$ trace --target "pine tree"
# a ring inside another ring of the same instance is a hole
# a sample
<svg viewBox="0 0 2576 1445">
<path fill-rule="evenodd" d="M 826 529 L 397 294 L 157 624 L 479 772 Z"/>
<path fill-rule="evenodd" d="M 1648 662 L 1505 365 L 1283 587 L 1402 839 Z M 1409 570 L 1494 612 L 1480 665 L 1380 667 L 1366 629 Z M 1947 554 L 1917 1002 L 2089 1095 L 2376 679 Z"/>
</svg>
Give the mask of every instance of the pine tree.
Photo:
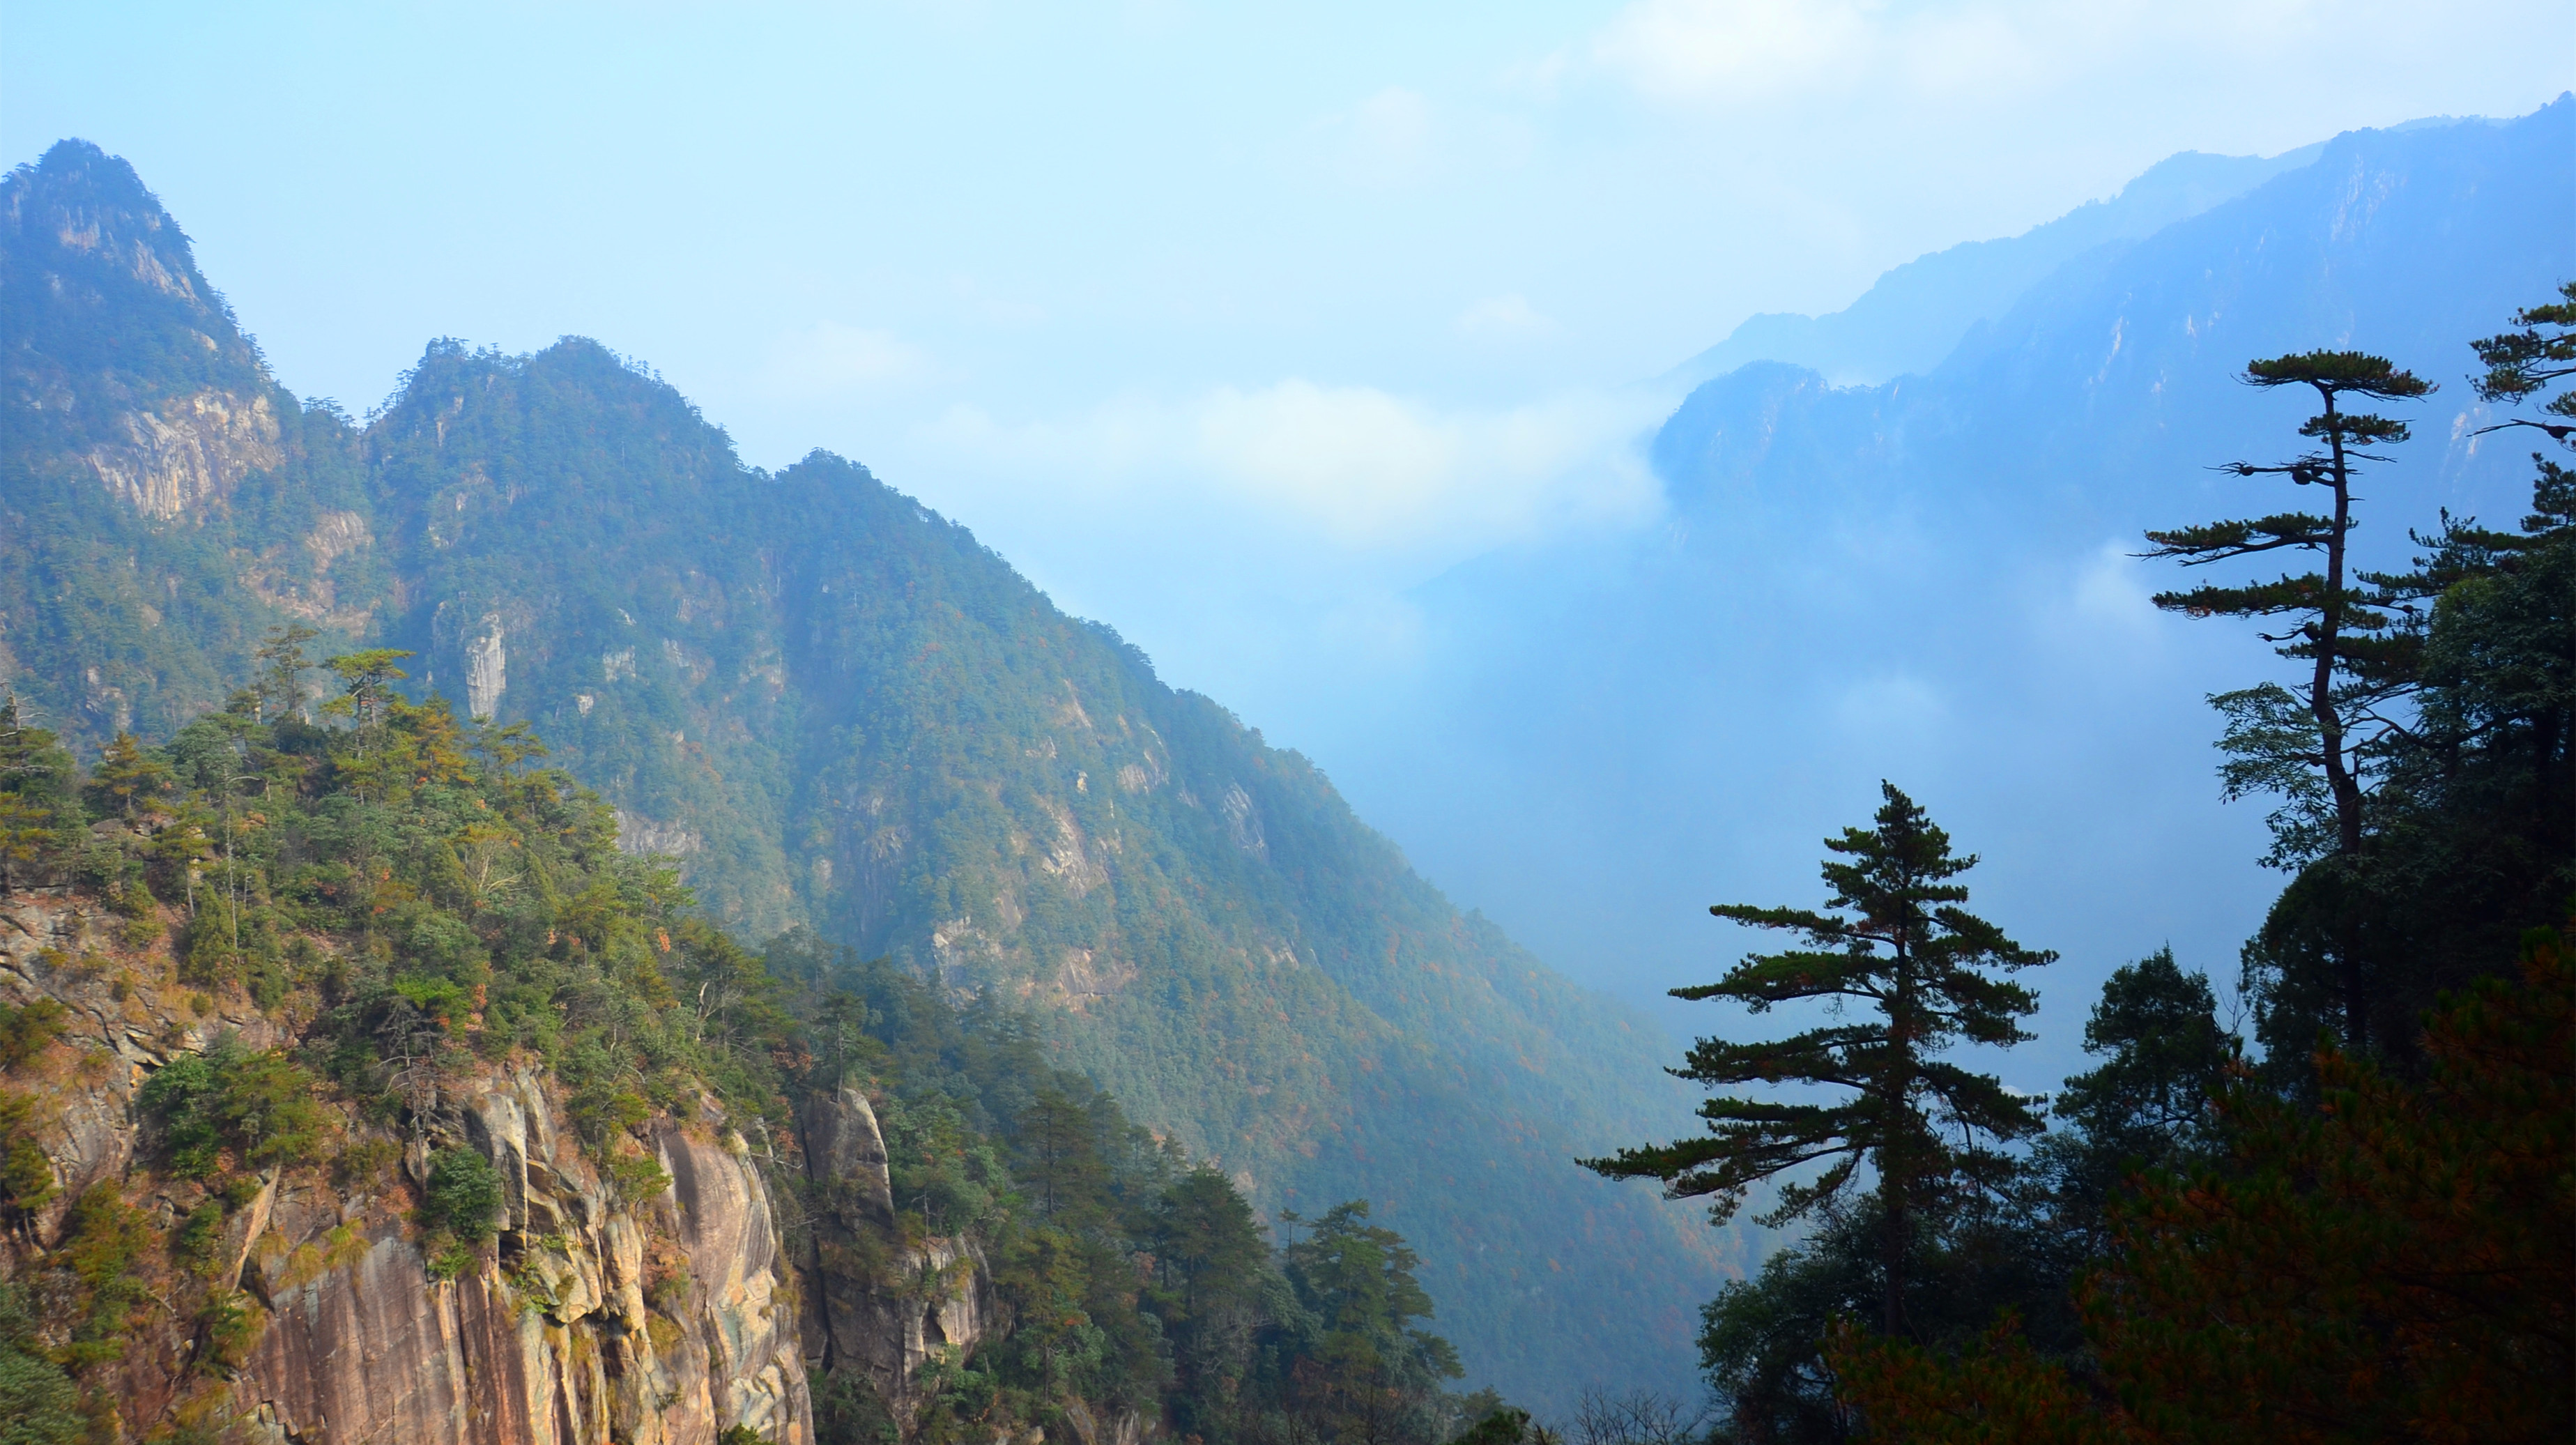
<svg viewBox="0 0 2576 1445">
<path fill-rule="evenodd" d="M 2347 565 L 2356 465 L 2385 459 L 2364 449 L 2407 440 L 2407 423 L 2341 407 L 2344 397 L 2398 400 L 2422 397 L 2434 388 L 2379 357 L 2353 352 L 2316 351 L 2248 363 L 2244 383 L 2265 389 L 2306 384 L 2318 393 L 2324 409 L 2301 425 L 2300 434 L 2325 446 L 2275 466 L 2238 461 L 2218 469 L 2238 476 L 2283 475 L 2299 486 L 2323 486 L 2331 496 L 2331 515 L 2292 512 L 2147 532 L 2150 558 L 2177 558 L 2185 567 L 2231 562 L 2286 549 L 2322 553 L 2324 570 L 2240 585 L 2207 584 L 2154 596 L 2155 606 L 2196 617 L 2295 618 L 2287 632 L 2261 634 L 2284 656 L 2311 664 L 2303 697 L 2270 683 L 2211 699 L 2227 718 L 2223 775 L 2229 799 L 2264 791 L 2285 797 L 2285 807 L 2274 815 L 2276 846 L 2269 862 L 2291 869 L 2332 854 L 2349 874 L 2362 852 L 2365 785 L 2374 751 L 2393 734 L 2385 709 L 2412 688 L 2418 637 L 2403 615 L 2371 605 L 2385 600 Z M 2361 950 L 2349 937 L 2337 949 L 2347 1040 L 2359 1048 L 2368 1032 L 2368 1002 Z"/>
<path fill-rule="evenodd" d="M 311 666 L 302 646 L 320 635 L 316 629 L 298 622 L 272 627 L 255 655 L 261 668 L 254 692 L 259 720 L 302 718 L 304 698 L 302 676 Z"/>
<path fill-rule="evenodd" d="M 142 746 L 132 734 L 120 732 L 103 748 L 101 759 L 91 773 L 90 785 L 104 805 L 131 822 L 139 806 L 147 808 L 172 782 L 171 769 Z"/>
<path fill-rule="evenodd" d="M 2225 1174 L 2155 1175 L 2117 1212 L 2117 1249 L 2078 1292 L 2089 1347 L 2084 1364 L 2039 1358 L 2004 1321 L 1980 1349 L 1950 1353 L 1841 1328 L 1828 1348 L 1843 1400 L 1868 1420 L 1873 1438 L 1986 1445 L 2141 1445 L 2154 1441 L 2566 1441 L 2576 1423 L 2576 1196 L 2576 961 L 2553 930 L 2534 930 L 2524 945 L 2520 984 L 2490 978 L 2447 1000 L 2425 1020 L 2426 1078 L 2396 1078 L 2373 1060 L 2328 1047 L 2316 1054 L 2322 1108 L 2236 1087 L 2221 1108 L 2234 1162 Z"/>
<path fill-rule="evenodd" d="M 2474 383 L 2482 400 L 2519 404 L 2554 383 L 2576 376 L 2576 281 L 2560 285 L 2561 302 L 2521 310 L 2515 318 L 2519 329 L 2470 343 L 2488 372 Z M 2551 397 L 2541 408 L 2549 419 L 2511 418 L 2485 430 L 2517 426 L 2535 428 L 2561 444 L 2576 445 L 2576 389 Z"/>
<path fill-rule="evenodd" d="M 1817 1160 L 1833 1161 L 1816 1180 L 1782 1186 L 1779 1207 L 1760 1221 L 1776 1228 L 1838 1199 L 1866 1161 L 1879 1178 L 1885 1328 L 1902 1330 L 1904 1277 L 1916 1210 L 2006 1173 L 2007 1161 L 1977 1136 L 2002 1143 L 2043 1128 L 2033 1100 L 1936 1057 L 1956 1041 L 2005 1046 L 2030 1038 L 2016 1023 L 2038 1007 L 2035 993 L 1995 974 L 2053 962 L 2055 954 L 2026 949 L 1962 908 L 1969 890 L 1951 881 L 1979 860 L 1951 854 L 1949 837 L 1901 790 L 1882 782 L 1884 801 L 1870 829 L 1849 828 L 1825 846 L 1843 859 L 1822 864 L 1834 913 L 1720 904 L 1710 912 L 1735 922 L 1802 935 L 1807 947 L 1746 957 L 1715 984 L 1671 990 L 1679 999 L 1732 999 L 1758 1014 L 1782 1004 L 1819 1000 L 1875 1017 L 1812 1029 L 1780 1041 L 1747 1043 L 1701 1038 L 1675 1074 L 1715 1089 L 1788 1083 L 1836 1086 L 1854 1091 L 1841 1103 L 1781 1102 L 1726 1094 L 1702 1103 L 1709 1136 L 1581 1162 L 1607 1177 L 1661 1179 L 1668 1198 L 1710 1197 L 1716 1223 L 1732 1218 L 1753 1185 Z"/>
<path fill-rule="evenodd" d="M 12 889 L 23 872 L 39 868 L 63 847 L 69 830 L 78 826 L 74 803 L 76 765 L 50 731 L 28 726 L 22 721 L 17 698 L 13 694 L 0 701 L 0 889 Z"/>
</svg>

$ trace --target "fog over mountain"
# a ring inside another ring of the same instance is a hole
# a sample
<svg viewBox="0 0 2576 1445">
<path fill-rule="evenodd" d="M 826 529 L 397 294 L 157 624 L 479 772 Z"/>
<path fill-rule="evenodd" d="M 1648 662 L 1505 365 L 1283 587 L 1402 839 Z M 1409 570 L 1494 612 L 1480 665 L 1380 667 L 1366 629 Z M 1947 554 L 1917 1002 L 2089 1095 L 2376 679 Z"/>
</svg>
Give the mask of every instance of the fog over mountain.
<svg viewBox="0 0 2576 1445">
<path fill-rule="evenodd" d="M 2528 445 L 2515 435 L 2481 437 L 2468 346 L 2576 272 L 2576 103 L 2562 99 L 2530 117 L 2355 132 L 2272 162 L 2177 156 L 2122 193 L 2017 239 L 1947 250 L 1897 270 L 1836 316 L 1750 324 L 1691 367 L 1734 366 L 1698 387 L 1653 436 L 1650 455 L 1668 510 L 1638 532 L 1482 556 L 1407 595 L 1419 612 L 1421 667 L 1385 675 L 1311 746 L 1427 872 L 1577 973 L 1640 999 L 1712 976 L 1741 946 L 1701 910 L 1714 901 L 1815 903 L 1814 840 L 1866 814 L 1881 776 L 1913 790 L 1984 863 L 1968 881 L 2017 936 L 2067 955 L 2041 979 L 2043 1040 L 2001 1060 L 2013 1083 L 2044 1090 L 2077 1061 L 2076 1028 L 2103 972 L 2165 944 L 2223 985 L 2279 879 L 2261 870 L 2264 804 L 2220 804 L 2207 693 L 2277 675 L 2280 664 L 2246 629 L 2158 614 L 2145 601 L 2174 574 L 2134 558 L 2141 530 L 2269 506 L 2211 465 L 2294 455 L 2301 406 L 2234 382 L 2248 358 L 2322 346 L 2379 351 L 2443 387 L 2405 412 L 2416 432 L 2364 485 L 2362 547 L 2373 562 L 2399 561 L 2442 508 L 2508 524 L 2528 506 Z M 1941 333 L 1962 338 L 1934 366 L 1875 385 L 1840 387 L 1819 366 L 1870 374 L 1910 363 Z M 1706 1031 L 1730 1022 L 1708 1005 L 1664 1005 L 1674 1028 Z"/>
<path fill-rule="evenodd" d="M 2441 385 L 2362 490 L 2364 564 L 2395 564 L 2444 511 L 2510 523 L 2529 499 L 2528 456 L 2467 387 L 2468 346 L 2576 274 L 2576 98 L 2525 115 L 2353 131 L 2265 157 L 2184 152 L 2021 236 L 1956 244 L 1895 268 L 1839 312 L 1758 314 L 1685 362 L 1633 357 L 1638 381 L 1458 403 L 1282 372 L 1127 392 L 1058 370 L 1058 411 L 923 402 L 935 364 L 895 332 L 821 319 L 727 384 L 790 397 L 760 423 L 772 437 L 850 376 L 889 385 L 835 427 L 883 426 L 887 454 L 755 456 L 619 334 L 493 346 L 422 334 L 384 405 L 359 418 L 276 374 L 172 215 L 110 148 L 66 140 L 9 176 L 0 282 L 12 416 L 0 462 L 0 680 L 88 757 L 127 728 L 158 742 L 246 682 L 264 628 L 301 619 L 329 646 L 408 648 L 419 695 L 542 732 L 570 773 L 614 805 L 623 848 L 679 859 L 709 916 L 753 941 L 796 928 L 1042 1019 L 1050 1061 L 1083 1072 L 1270 1215 L 1365 1195 L 1411 1240 L 1472 1380 L 1560 1409 L 1589 1384 L 1690 1391 L 1695 1307 L 1773 1241 L 1576 1170 L 1574 1157 L 1687 1128 L 1687 1091 L 1659 1073 L 1688 1033 L 1741 1031 L 1742 1017 L 1662 995 L 1711 978 L 1743 950 L 1709 903 L 1818 903 L 1817 839 L 1868 816 L 1883 778 L 1907 788 L 1972 853 L 1976 910 L 2064 960 L 2040 974 L 2039 1041 L 1978 1063 L 2025 1092 L 2058 1088 L 2107 971 L 2164 946 L 2221 985 L 2281 880 L 2262 871 L 2263 805 L 2220 803 L 2207 694 L 2281 673 L 2249 629 L 2157 613 L 2141 530 L 2240 513 L 2250 490 L 2212 465 L 2294 454 L 2301 403 L 2236 383 L 2248 358 L 2329 346 L 2379 353 Z M 1450 327 L 1491 351 L 1543 344 L 1550 318 L 1497 282 Z M 956 278 L 997 331 L 1031 321 Z M 1402 100 L 1352 113 L 1398 126 Z"/>
</svg>

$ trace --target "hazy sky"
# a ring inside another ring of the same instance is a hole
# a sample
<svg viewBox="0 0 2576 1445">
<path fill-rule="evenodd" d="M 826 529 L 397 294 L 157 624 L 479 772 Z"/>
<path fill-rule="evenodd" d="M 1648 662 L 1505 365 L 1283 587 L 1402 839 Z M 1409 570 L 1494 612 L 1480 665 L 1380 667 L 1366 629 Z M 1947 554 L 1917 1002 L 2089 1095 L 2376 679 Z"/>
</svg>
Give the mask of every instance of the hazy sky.
<svg viewBox="0 0 2576 1445">
<path fill-rule="evenodd" d="M 2296 0 L 1918 4 L 1744 0 L 1225 7 L 1152 0 L 1102 5 L 12 4 L 0 13 L 0 141 L 13 164 L 72 134 L 127 157 L 169 205 L 289 388 L 367 410 L 437 334 L 521 350 L 584 333 L 655 366 L 768 467 L 825 445 L 968 523 L 1071 610 L 1113 622 L 1162 666 L 1332 768 L 1335 719 L 1411 660 L 1406 589 L 1481 549 L 1651 521 L 1660 499 L 1633 446 L 1670 401 L 1640 386 L 1761 310 L 1835 310 L 1890 265 L 1960 241 L 2014 233 L 2101 195 L 2176 150 L 2271 154 L 2349 129 L 2438 114 L 2525 114 L 2576 81 L 2576 19 L 2564 0 L 2326 3 Z"/>
<path fill-rule="evenodd" d="M 2013 233 L 2102 194 L 2177 149 L 2269 154 L 2350 128 L 2440 113 L 2525 113 L 2576 79 L 2576 24 L 2563 0 L 2441 4 L 2226 0 L 1938 4 L 1653 0 L 1635 3 L 1210 6 L 1155 0 L 1097 5 L 11 4 L 0 27 L 0 130 L 11 162 L 78 134 L 130 159 L 178 216 L 288 386 L 365 410 L 437 334 L 520 350 L 585 333 L 656 366 L 767 466 L 828 445 L 972 524 L 1072 608 L 1120 624 L 1173 674 L 1246 708 L 1293 701 L 1270 657 L 1385 636 L 1391 591 L 1495 540 L 1650 512 L 1654 494 L 1621 445 L 1654 411 L 1622 388 L 1712 343 L 1753 310 L 1834 310 L 1890 265 L 1957 241 Z"/>
</svg>

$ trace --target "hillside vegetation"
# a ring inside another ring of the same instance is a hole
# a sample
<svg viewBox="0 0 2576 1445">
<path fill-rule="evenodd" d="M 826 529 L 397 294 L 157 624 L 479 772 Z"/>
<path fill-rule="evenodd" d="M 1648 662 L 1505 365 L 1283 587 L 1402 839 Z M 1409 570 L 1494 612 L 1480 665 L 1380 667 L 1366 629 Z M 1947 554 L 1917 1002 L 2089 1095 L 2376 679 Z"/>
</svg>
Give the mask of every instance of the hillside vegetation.
<svg viewBox="0 0 2576 1445">
<path fill-rule="evenodd" d="M 460 725 L 442 698 L 414 706 L 392 691 L 384 653 L 340 659 L 326 728 L 307 721 L 292 653 L 264 685 L 148 750 L 121 736 L 85 774 L 49 735 L 0 708 L 0 815 L 13 914 L 70 902 L 80 939 L 12 967 L 0 1026 L 0 1210 L 14 1227 L 0 1309 L 0 1392 L 14 1440 L 73 1441 L 92 1428 L 208 1438 L 290 1370 L 262 1344 L 306 1278 L 367 1252 L 370 1196 L 434 1281 L 468 1277 L 557 1316 L 581 1251 L 534 1226 L 457 1097 L 490 1069 L 536 1071 L 610 1207 L 634 1211 L 649 1233 L 646 1331 L 665 1368 L 698 1316 L 676 1240 L 705 1208 L 667 1172 L 673 1127 L 715 1131 L 755 1162 L 780 1203 L 781 1254 L 811 1313 L 859 1266 L 820 1249 L 841 1188 L 806 1150 L 814 1100 L 858 1089 L 882 1124 L 892 1213 L 853 1246 L 885 1288 L 928 1302 L 989 1292 L 997 1323 L 890 1384 L 860 1367 L 856 1341 L 813 1379 L 816 1440 L 952 1440 L 1020 1422 L 1060 1430 L 1102 1414 L 1220 1442 L 1339 1436 L 1436 1442 L 1492 1403 L 1447 1395 L 1457 1356 L 1420 1322 L 1434 1311 L 1410 1247 L 1349 1201 L 1271 1237 L 1228 1179 L 1139 1127 L 1084 1078 L 1046 1065 L 1027 1016 L 986 1000 L 962 1014 L 939 988 L 793 933 L 757 957 L 702 919 L 668 867 L 618 850 L 613 810 L 552 767 L 524 728 Z M 156 1025 L 135 1103 L 145 1131 L 129 1167 L 101 1172 L 79 1144 L 89 1093 L 125 1072 L 113 1033 Z M 280 1191 L 334 1191 L 354 1213 L 307 1266 L 260 1247 L 286 1219 Z M 976 1278 L 903 1274 L 902 1259 L 942 1241 Z M 655 1375 L 653 1350 L 610 1376 Z"/>
<path fill-rule="evenodd" d="M 121 732 L 160 741 L 255 677 L 270 628 L 311 627 L 317 648 L 383 646 L 410 652 L 398 694 L 544 733 L 556 763 L 611 804 L 623 848 L 670 856 L 714 923 L 754 939 L 797 928 L 946 990 L 1011 1003 L 1042 1019 L 1046 1057 L 1114 1094 L 1133 1117 L 1224 1172 L 1267 1214 L 1365 1197 L 1415 1244 L 1472 1377 L 1559 1399 L 1584 1382 L 1682 1387 L 1694 1303 L 1747 1257 L 1742 1236 L 1708 1234 L 1691 1214 L 1581 1176 L 1567 1161 L 1684 1116 L 1631 1015 L 1567 983 L 1481 918 L 1458 913 L 1298 755 L 1271 748 L 1215 702 L 1166 687 L 1109 629 L 1067 617 L 974 538 L 844 460 L 819 453 L 773 476 L 741 465 L 725 435 L 660 380 L 587 340 L 515 357 L 434 342 L 384 409 L 362 424 L 279 388 L 190 257 L 185 239 L 123 163 L 69 141 L 6 181 L 5 366 L 14 423 L 0 441 L 0 663 L 22 704 L 90 756 Z"/>
</svg>

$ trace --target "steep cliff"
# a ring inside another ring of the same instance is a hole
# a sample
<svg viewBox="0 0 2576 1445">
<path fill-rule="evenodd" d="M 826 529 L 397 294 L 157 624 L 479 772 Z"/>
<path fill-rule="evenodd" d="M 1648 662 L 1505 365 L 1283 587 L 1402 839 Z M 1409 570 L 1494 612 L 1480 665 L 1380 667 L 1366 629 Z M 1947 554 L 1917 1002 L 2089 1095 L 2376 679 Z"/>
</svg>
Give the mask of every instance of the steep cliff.
<svg viewBox="0 0 2576 1445">
<path fill-rule="evenodd" d="M 0 712 L 0 797 L 18 889 L 0 894 L 0 1287 L 27 1335 L 9 1347 L 77 1379 L 93 1436 L 135 1440 L 187 1429 L 276 1442 L 814 1442 L 810 1377 L 844 1371 L 908 1434 L 923 1424 L 922 1369 L 942 1349 L 969 1358 L 1005 1317 L 976 1242 L 926 1234 L 894 1208 L 885 1147 L 864 1091 L 848 1085 L 812 1101 L 800 1131 L 775 1076 L 749 1081 L 718 1052 L 585 1029 L 572 996 L 557 993 L 537 1034 L 512 1036 L 499 1019 L 528 966 L 508 961 L 510 893 L 521 884 L 590 901 L 522 913 L 562 955 L 714 949 L 746 976 L 717 936 L 601 884 L 645 882 L 611 848 L 605 807 L 544 808 L 553 782 L 520 793 L 449 758 L 451 796 L 289 795 L 310 767 L 268 748 L 221 755 L 261 788 L 255 810 L 209 817 L 199 767 L 131 753 L 132 773 L 102 769 L 89 791 L 123 804 L 87 828 L 59 752 Z M 424 829 L 444 807 L 473 815 L 466 833 L 514 854 L 496 875 Z M 663 1049 L 664 1066 L 591 1077 L 583 1096 L 581 1051 L 623 1043 Z M 435 724 L 435 709 L 378 727 L 371 760 L 435 775 L 438 750 L 405 751 L 403 720 Z M 494 906 L 452 913 L 437 903 L 441 854 Z M 28 1440 L 50 1441 L 19 1375 L 0 1369 L 0 1406 L 29 1413 Z M 703 976 L 692 1034 L 730 1026 Z M 543 836 L 567 823 L 590 840 L 549 860 Z M 332 814 L 373 837 L 360 845 L 315 834 Z M 806 1195 L 827 1206 L 819 1227 L 800 1232 Z M 218 857 L 203 845 L 209 825 L 233 844 Z M 708 1090 L 729 1077 L 735 1105 Z"/>
<path fill-rule="evenodd" d="M 1133 1444 L 1166 1428 L 1218 1445 L 1345 1437 L 1363 1423 L 1381 1445 L 1438 1445 L 1461 1426 L 1455 1353 L 1419 1323 L 1433 1311 L 1403 1240 L 1347 1201 L 1274 1247 L 1233 1182 L 1140 1126 L 1082 1076 L 1048 1066 L 1030 1019 L 987 996 L 962 1009 L 947 990 L 796 932 L 756 958 L 703 919 L 663 866 L 619 851 L 616 812 L 559 772 L 528 767 L 541 747 L 523 728 L 459 728 L 445 702 L 401 699 L 379 651 L 334 659 L 336 728 L 308 723 L 292 655 L 261 688 L 151 749 L 121 739 L 89 770 L 0 703 L 0 1406 L 12 1445 L 98 1440 L 798 1442 L 802 1445 Z"/>
<path fill-rule="evenodd" d="M 245 1173 L 234 1194 L 174 1175 L 151 1159 L 138 1091 L 155 1072 L 228 1036 L 254 1052 L 283 1042 L 281 1027 L 242 992 L 182 986 L 165 944 L 136 950 L 115 942 L 116 915 L 69 889 L 11 896 L 0 910 L 0 988 L 15 1009 L 55 1001 L 68 1012 L 57 1039 L 12 1072 L 41 1091 L 46 1117 L 32 1134 L 55 1175 L 51 1199 L 19 1218 L 8 1242 L 8 1276 L 36 1281 L 83 1238 L 74 1211 L 121 1197 L 156 1231 L 176 1230 L 210 1202 L 222 1210 L 221 1241 L 202 1269 L 144 1259 L 154 1303 L 126 1343 L 110 1397 L 126 1430 L 214 1417 L 257 1425 L 252 1437 L 299 1441 L 710 1442 L 735 1423 L 782 1442 L 810 1440 L 810 1411 L 788 1267 L 761 1173 L 718 1111 L 656 1129 L 652 1142 L 672 1187 L 642 1200 L 619 1200 L 566 1135 L 560 1084 L 527 1067 L 486 1068 L 452 1079 L 412 1130 L 390 1130 L 347 1107 L 333 1110 L 339 1158 Z M 505 1201 L 491 1253 L 447 1279 L 436 1279 L 414 1220 L 433 1151 L 474 1148 L 503 1180 Z M 251 1344 L 218 1344 L 206 1322 L 226 1308 L 247 1315 Z M 209 1369 L 205 1358 L 227 1348 L 236 1358 Z"/>
<path fill-rule="evenodd" d="M 649 1131 L 667 1187 L 623 1198 L 569 1135 L 562 1082 L 530 1065 L 484 1067 L 447 1080 L 412 1129 L 389 1128 L 352 1107 L 334 1110 L 337 1159 L 254 1171 L 239 1202 L 155 1166 L 139 1090 L 156 1071 L 227 1036 L 253 1051 L 288 1042 L 287 1031 L 240 989 L 199 990 L 180 983 L 165 941 L 139 950 L 116 941 L 126 919 L 66 887 L 9 895 L 0 905 L 0 999 L 16 1010 L 57 1002 L 67 1014 L 54 1040 L 12 1069 L 13 1082 L 42 1092 L 42 1119 L 31 1132 L 54 1179 L 47 1203 L 19 1213 L 6 1245 L 6 1278 L 37 1281 L 77 1238 L 74 1209 L 109 1189 L 165 1234 L 210 1202 L 226 1205 L 221 1240 L 204 1269 L 150 1268 L 157 1309 L 126 1341 L 111 1395 L 125 1430 L 211 1418 L 247 1428 L 247 1438 L 302 1442 L 712 1442 L 735 1425 L 783 1445 L 814 1438 L 807 1369 L 859 1368 L 903 1421 L 918 1416 L 920 1368 L 942 1347 L 972 1352 L 1000 1318 L 989 1273 L 972 1242 L 936 1238 L 905 1247 L 892 1202 L 883 1143 L 866 1096 L 853 1088 L 812 1102 L 803 1175 L 822 1198 L 861 1205 L 821 1223 L 804 1258 L 787 1248 L 770 1181 L 779 1159 L 758 1157 L 711 1097 Z M 449 1278 L 438 1278 L 416 1220 L 434 1154 L 471 1148 L 499 1177 L 502 1198 L 491 1250 Z M 206 1368 L 208 1311 L 181 1312 L 194 1295 L 251 1316 L 237 1358 Z"/>
</svg>

